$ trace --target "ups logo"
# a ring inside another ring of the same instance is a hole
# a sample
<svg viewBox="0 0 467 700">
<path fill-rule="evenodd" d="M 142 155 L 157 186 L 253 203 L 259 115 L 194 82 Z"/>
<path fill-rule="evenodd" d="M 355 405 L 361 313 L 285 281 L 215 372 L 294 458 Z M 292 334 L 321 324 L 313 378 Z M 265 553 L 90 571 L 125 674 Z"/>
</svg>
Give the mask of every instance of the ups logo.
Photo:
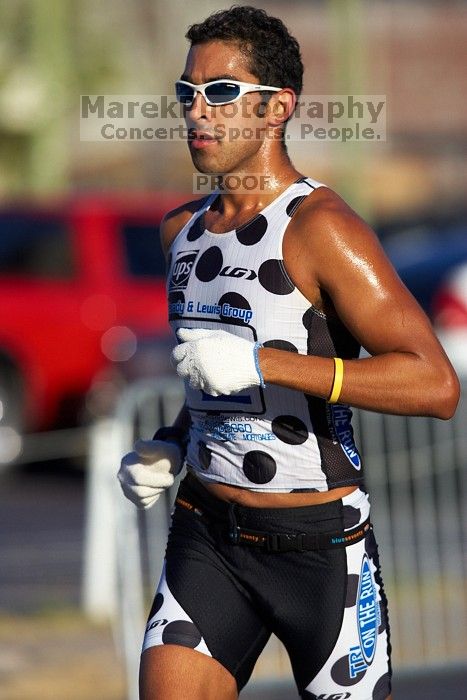
<svg viewBox="0 0 467 700">
<path fill-rule="evenodd" d="M 170 291 L 186 289 L 193 265 L 199 250 L 192 251 L 183 251 L 179 254 L 174 263 L 172 268 L 169 289 Z"/>
</svg>

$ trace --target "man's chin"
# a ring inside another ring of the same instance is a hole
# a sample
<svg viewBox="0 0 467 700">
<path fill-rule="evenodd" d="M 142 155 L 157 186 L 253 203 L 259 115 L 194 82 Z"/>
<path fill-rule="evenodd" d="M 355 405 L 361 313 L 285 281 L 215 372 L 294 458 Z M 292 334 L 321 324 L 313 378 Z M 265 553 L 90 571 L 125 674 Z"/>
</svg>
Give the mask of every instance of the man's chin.
<svg viewBox="0 0 467 700">
<path fill-rule="evenodd" d="M 194 152 L 190 150 L 191 155 L 193 164 L 199 173 L 210 175 L 211 174 L 222 174 L 222 173 L 213 161 L 213 159 L 207 154 L 202 153 Z"/>
</svg>

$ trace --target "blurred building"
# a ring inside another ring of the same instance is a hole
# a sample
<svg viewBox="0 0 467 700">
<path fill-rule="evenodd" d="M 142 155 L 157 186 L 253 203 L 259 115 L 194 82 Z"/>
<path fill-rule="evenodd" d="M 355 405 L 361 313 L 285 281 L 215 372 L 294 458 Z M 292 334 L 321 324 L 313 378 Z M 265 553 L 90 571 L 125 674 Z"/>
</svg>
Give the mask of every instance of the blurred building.
<svg viewBox="0 0 467 700">
<path fill-rule="evenodd" d="M 191 192 L 193 168 L 184 143 L 84 142 L 79 140 L 79 94 L 144 95 L 171 94 L 173 81 L 182 73 L 187 47 L 184 34 L 188 26 L 219 8 L 219 1 L 207 0 L 189 4 L 181 0 L 133 0 L 105 0 L 97 4 L 87 0 L 10 0 L 0 7 L 0 154 L 4 163 L 0 176 L 0 197 L 4 199 L 20 194 L 102 189 L 135 190 L 169 189 Z M 467 3 L 456 0 L 338 0 L 248 1 L 282 18 L 300 42 L 306 70 L 304 95 L 352 94 L 387 95 L 387 140 L 376 143 L 290 143 L 289 151 L 300 170 L 333 186 L 369 216 L 378 218 L 410 212 L 455 208 L 464 206 L 467 176 L 464 164 L 467 147 L 466 89 Z"/>
</svg>

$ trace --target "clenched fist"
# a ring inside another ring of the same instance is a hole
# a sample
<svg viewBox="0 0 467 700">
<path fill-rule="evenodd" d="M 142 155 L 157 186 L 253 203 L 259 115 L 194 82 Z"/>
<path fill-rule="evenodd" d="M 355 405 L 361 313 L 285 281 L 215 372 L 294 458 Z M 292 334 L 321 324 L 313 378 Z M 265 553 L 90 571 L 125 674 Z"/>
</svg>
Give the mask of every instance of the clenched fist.
<svg viewBox="0 0 467 700">
<path fill-rule="evenodd" d="M 148 509 L 155 503 L 161 493 L 172 486 L 175 478 L 182 469 L 184 455 L 181 447 L 173 442 L 158 440 L 138 440 L 134 446 L 134 450 L 123 457 L 117 476 L 125 496 L 139 508 Z"/>
<path fill-rule="evenodd" d="M 222 330 L 188 329 L 180 328 L 177 332 L 178 337 L 182 342 L 172 351 L 172 358 L 178 374 L 189 383 L 192 388 L 199 389 L 213 396 L 235 394 L 244 389 L 255 386 L 265 386 L 259 365 L 258 356 L 258 350 L 261 345 L 241 338 L 235 335 Z"/>
</svg>

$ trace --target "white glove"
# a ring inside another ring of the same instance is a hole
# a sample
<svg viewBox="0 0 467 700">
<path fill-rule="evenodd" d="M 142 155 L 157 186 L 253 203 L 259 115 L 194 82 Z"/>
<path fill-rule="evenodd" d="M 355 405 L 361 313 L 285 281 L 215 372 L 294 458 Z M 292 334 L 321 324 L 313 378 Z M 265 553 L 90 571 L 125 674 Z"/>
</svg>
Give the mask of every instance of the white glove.
<svg viewBox="0 0 467 700">
<path fill-rule="evenodd" d="M 259 365 L 257 353 L 260 344 L 249 341 L 222 330 L 188 329 L 180 328 L 177 332 L 178 338 L 183 342 L 173 349 L 172 358 L 178 374 L 189 382 L 190 386 L 196 389 L 200 389 L 213 396 L 235 394 L 246 388 L 254 386 L 265 386 Z"/>
<path fill-rule="evenodd" d="M 140 440 L 134 444 L 134 450 L 123 457 L 117 477 L 125 496 L 140 508 L 147 509 L 151 507 L 159 497 L 162 492 L 173 485 L 175 476 L 180 472 L 183 465 L 183 455 L 181 447 L 172 442 L 157 440 Z"/>
</svg>

